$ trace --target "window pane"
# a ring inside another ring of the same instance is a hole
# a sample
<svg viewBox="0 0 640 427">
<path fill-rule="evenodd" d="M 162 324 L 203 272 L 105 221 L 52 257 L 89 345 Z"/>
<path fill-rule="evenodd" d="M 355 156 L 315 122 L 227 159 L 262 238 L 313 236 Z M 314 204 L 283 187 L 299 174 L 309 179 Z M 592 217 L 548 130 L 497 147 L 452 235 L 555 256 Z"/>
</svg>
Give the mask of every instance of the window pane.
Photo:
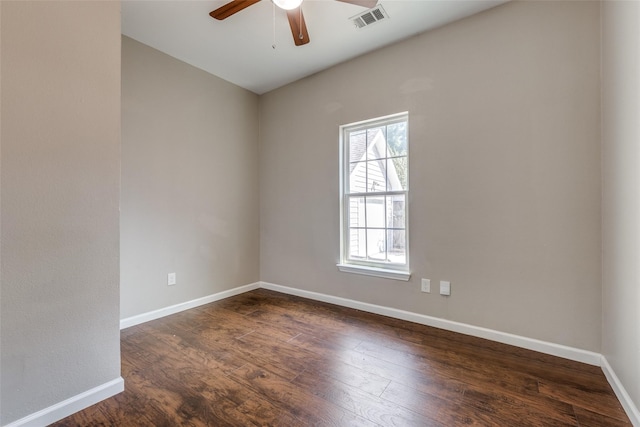
<svg viewBox="0 0 640 427">
<path fill-rule="evenodd" d="M 397 263 L 406 264 L 406 230 L 387 230 L 387 255 L 388 261 L 393 263 Z"/>
<path fill-rule="evenodd" d="M 387 196 L 387 228 L 398 228 L 402 229 L 406 228 L 405 213 L 405 195 L 395 195 L 391 196 Z"/>
<path fill-rule="evenodd" d="M 397 157 L 395 158 L 388 159 L 388 169 L 387 173 L 388 179 L 388 187 L 389 191 L 407 191 L 407 157 Z"/>
<path fill-rule="evenodd" d="M 387 159 L 383 159 L 379 160 L 370 161 L 366 162 L 367 166 L 367 192 L 382 192 L 387 191 L 386 182 L 386 167 Z"/>
<path fill-rule="evenodd" d="M 381 127 L 372 128 L 367 130 L 367 160 L 371 160 L 383 158 L 387 157 L 387 147 L 385 135 L 386 134 L 384 125 Z"/>
<path fill-rule="evenodd" d="M 366 235 L 364 229 L 351 229 L 349 233 L 349 255 L 348 255 L 350 259 L 366 259 Z"/>
<path fill-rule="evenodd" d="M 349 191 L 351 193 L 363 193 L 367 191 L 367 177 L 366 179 L 367 171 L 367 162 L 357 162 L 350 164 Z"/>
<path fill-rule="evenodd" d="M 371 228 L 375 227 L 378 228 L 385 228 L 385 198 L 382 196 L 378 197 L 366 197 L 366 227 Z"/>
<path fill-rule="evenodd" d="M 386 261 L 387 258 L 386 253 L 386 241 L 385 230 L 375 229 L 367 229 L 367 254 L 369 259 L 380 261 Z"/>
<path fill-rule="evenodd" d="M 365 156 L 366 146 L 366 131 L 362 130 L 363 131 L 358 131 L 349 133 L 349 157 L 348 161 L 353 162 L 361 161 L 366 160 Z"/>
<path fill-rule="evenodd" d="M 366 227 L 365 218 L 365 202 L 364 197 L 350 197 L 349 200 L 349 228 L 358 227 Z"/>
<path fill-rule="evenodd" d="M 389 157 L 396 156 L 407 156 L 407 122 L 400 122 L 387 126 L 387 142 L 389 154 Z"/>
</svg>

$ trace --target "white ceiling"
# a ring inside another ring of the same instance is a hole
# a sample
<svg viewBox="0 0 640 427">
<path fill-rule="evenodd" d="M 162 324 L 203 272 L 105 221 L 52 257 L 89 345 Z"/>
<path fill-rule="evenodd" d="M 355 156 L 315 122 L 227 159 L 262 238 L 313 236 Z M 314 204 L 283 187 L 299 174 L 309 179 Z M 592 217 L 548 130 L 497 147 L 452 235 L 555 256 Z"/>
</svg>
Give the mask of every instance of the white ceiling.
<svg viewBox="0 0 640 427">
<path fill-rule="evenodd" d="M 384 46 L 501 4 L 508 0 L 378 0 L 391 18 L 358 30 L 349 18 L 366 10 L 365 8 L 333 0 L 305 0 L 302 7 L 310 38 L 310 44 L 295 47 L 285 11 L 274 7 L 271 1 L 263 0 L 222 21 L 211 19 L 209 12 L 225 4 L 229 0 L 123 0 L 122 5 L 122 33 L 149 46 L 258 94 L 264 93 L 342 62 Z"/>
</svg>

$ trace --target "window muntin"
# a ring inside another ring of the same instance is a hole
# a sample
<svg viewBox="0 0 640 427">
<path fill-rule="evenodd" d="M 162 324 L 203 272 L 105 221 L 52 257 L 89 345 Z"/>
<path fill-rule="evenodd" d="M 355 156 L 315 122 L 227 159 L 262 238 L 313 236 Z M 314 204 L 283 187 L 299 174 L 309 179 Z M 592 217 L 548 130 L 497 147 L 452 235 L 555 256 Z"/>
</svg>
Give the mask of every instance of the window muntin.
<svg viewBox="0 0 640 427">
<path fill-rule="evenodd" d="M 408 188 L 408 113 L 400 114 L 371 120 L 341 127 L 342 161 L 341 199 L 342 211 L 342 264 L 359 265 L 378 268 L 408 271 L 408 233 L 407 210 Z"/>
</svg>

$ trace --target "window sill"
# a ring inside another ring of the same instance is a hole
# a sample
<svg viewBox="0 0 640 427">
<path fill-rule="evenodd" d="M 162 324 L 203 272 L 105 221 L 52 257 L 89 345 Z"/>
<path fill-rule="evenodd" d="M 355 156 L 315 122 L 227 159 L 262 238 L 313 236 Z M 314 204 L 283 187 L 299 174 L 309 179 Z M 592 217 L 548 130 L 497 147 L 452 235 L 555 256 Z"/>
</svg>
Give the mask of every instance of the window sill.
<svg viewBox="0 0 640 427">
<path fill-rule="evenodd" d="M 392 270 L 352 264 L 337 264 L 338 269 L 342 272 L 366 275 L 402 281 L 407 281 L 411 278 L 411 273 L 407 271 Z"/>
</svg>

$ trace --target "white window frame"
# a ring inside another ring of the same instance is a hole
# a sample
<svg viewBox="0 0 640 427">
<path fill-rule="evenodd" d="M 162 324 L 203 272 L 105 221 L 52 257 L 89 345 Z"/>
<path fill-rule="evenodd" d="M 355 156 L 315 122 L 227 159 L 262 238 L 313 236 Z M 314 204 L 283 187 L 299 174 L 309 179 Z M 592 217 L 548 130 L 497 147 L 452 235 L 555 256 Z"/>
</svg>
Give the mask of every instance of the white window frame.
<svg viewBox="0 0 640 427">
<path fill-rule="evenodd" d="M 407 122 L 407 172 L 409 168 L 409 112 L 403 112 L 386 116 L 349 124 L 340 126 L 340 135 L 339 139 L 340 151 L 340 261 L 337 265 L 338 269 L 343 272 L 361 274 L 397 280 L 408 281 L 411 275 L 409 264 L 409 220 L 408 216 L 409 210 L 409 177 L 406 175 L 407 185 L 404 191 L 393 191 L 358 193 L 351 193 L 349 188 L 350 174 L 349 142 L 347 137 L 351 132 L 402 122 Z M 397 194 L 404 194 L 405 198 L 405 263 L 378 262 L 370 260 L 356 260 L 348 258 L 349 250 L 349 206 L 347 198 L 354 195 L 385 196 Z"/>
</svg>

